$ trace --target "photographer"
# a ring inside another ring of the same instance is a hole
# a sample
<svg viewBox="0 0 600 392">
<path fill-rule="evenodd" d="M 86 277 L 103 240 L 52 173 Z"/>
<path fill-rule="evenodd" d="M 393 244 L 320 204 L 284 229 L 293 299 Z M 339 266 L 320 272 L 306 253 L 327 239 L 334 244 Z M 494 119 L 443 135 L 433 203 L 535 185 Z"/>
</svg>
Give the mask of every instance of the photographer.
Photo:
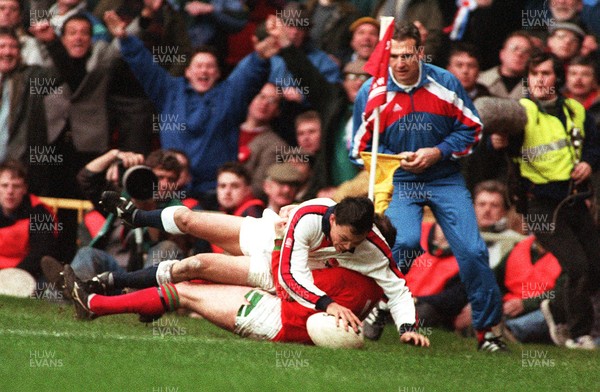
<svg viewBox="0 0 600 392">
<path fill-rule="evenodd" d="M 507 149 L 514 158 L 517 165 L 524 203 L 523 227 L 534 234 L 542 247 L 555 255 L 567 277 L 564 289 L 564 298 L 558 298 L 549 305 L 554 318 L 558 319 L 563 306 L 571 338 L 566 341 L 567 348 L 582 349 L 596 349 L 590 334 L 594 318 L 590 296 L 598 290 L 600 278 L 600 238 L 589 210 L 586 205 L 586 198 L 591 197 L 589 178 L 600 162 L 600 139 L 594 124 L 582 105 L 573 99 L 566 98 L 559 93 L 564 77 L 564 66 L 557 57 L 549 53 L 539 53 L 530 59 L 528 65 L 528 78 L 529 98 L 523 98 L 519 102 L 524 109 L 527 120 L 523 131 L 510 135 L 495 133 L 490 137 L 494 149 Z"/>
<path fill-rule="evenodd" d="M 170 235 L 153 228 L 146 228 L 131 230 L 118 224 L 116 217 L 110 214 L 106 216 L 101 213 L 102 209 L 98 208 L 101 193 L 106 190 L 114 190 L 126 193 L 138 208 L 147 210 L 177 205 L 181 205 L 180 197 L 184 197 L 183 191 L 179 191 L 177 184 L 182 167 L 174 153 L 158 150 L 150 154 L 146 159 L 140 154 L 113 149 L 88 163 L 77 175 L 82 191 L 97 208 L 84 216 L 83 241 L 89 245 L 80 248 L 71 264 L 78 274 L 87 279 L 105 271 L 122 270 L 125 265 L 128 270 L 140 269 L 144 264 L 151 265 L 163 260 L 183 257 L 188 246 L 184 237 Z"/>
</svg>

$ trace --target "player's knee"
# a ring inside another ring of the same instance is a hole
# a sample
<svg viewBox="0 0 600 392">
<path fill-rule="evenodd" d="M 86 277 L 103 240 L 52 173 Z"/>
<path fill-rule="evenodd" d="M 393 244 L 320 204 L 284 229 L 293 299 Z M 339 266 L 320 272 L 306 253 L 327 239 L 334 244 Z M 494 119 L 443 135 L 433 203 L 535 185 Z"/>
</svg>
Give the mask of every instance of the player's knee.
<svg viewBox="0 0 600 392">
<path fill-rule="evenodd" d="M 201 255 L 199 254 L 183 260 L 173 266 L 173 276 L 177 278 L 178 281 L 183 280 L 188 280 L 197 278 L 198 275 L 205 264 L 201 259 Z"/>
<path fill-rule="evenodd" d="M 177 226 L 182 232 L 187 233 L 189 228 L 192 223 L 194 212 L 187 208 L 178 208 L 174 214 L 174 220 Z"/>
</svg>

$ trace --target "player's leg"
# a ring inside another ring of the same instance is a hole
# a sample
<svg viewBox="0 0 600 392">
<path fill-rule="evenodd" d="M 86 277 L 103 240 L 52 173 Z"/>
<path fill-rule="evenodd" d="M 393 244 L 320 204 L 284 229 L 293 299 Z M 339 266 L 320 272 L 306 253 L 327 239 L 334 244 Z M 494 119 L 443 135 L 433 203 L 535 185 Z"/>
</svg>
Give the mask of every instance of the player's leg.
<svg viewBox="0 0 600 392">
<path fill-rule="evenodd" d="M 77 316 L 82 319 L 91 319 L 101 316 L 126 313 L 137 313 L 145 315 L 158 315 L 181 308 L 193 310 L 199 313 L 210 321 L 226 329 L 233 330 L 235 323 L 235 316 L 241 306 L 250 303 L 243 297 L 252 289 L 248 287 L 217 285 L 197 285 L 185 282 L 177 285 L 167 284 L 117 296 L 106 296 L 87 293 L 81 282 L 75 275 L 71 267 L 67 265 L 64 270 L 65 284 L 72 294 L 75 303 Z"/>
<path fill-rule="evenodd" d="M 65 288 L 70 294 L 74 302 L 77 318 L 84 319 L 93 319 L 99 316 L 126 313 L 135 313 L 152 316 L 160 315 L 166 312 L 175 310 L 179 305 L 179 298 L 174 285 L 168 284 L 157 287 L 148 288 L 124 295 L 110 296 L 91 294 L 87 291 L 86 286 L 82 281 L 78 279 L 70 265 L 65 265 L 63 273 L 64 276 Z"/>
<path fill-rule="evenodd" d="M 182 232 L 201 238 L 221 248 L 226 252 L 232 255 L 243 255 L 240 246 L 240 228 L 245 218 L 226 214 L 201 211 L 195 211 L 185 208 L 176 208 L 173 214 L 173 221 Z M 170 219 L 165 213 L 165 219 Z"/>
<path fill-rule="evenodd" d="M 248 282 L 248 276 L 250 265 L 250 257 L 246 256 L 233 256 L 221 254 L 207 253 L 201 253 L 179 261 L 160 263 L 157 273 L 158 283 L 163 283 L 163 280 L 167 282 L 176 283 L 199 279 L 206 280 L 216 283 L 221 283 L 235 285 L 246 285 Z"/>
<path fill-rule="evenodd" d="M 202 211 L 195 211 L 183 206 L 173 206 L 162 209 L 147 211 L 138 209 L 128 200 L 120 196 L 117 192 L 108 191 L 103 193 L 101 202 L 105 210 L 115 214 L 128 224 L 135 227 L 155 227 L 172 234 L 189 234 L 206 240 L 218 246 L 233 255 L 242 255 L 239 246 L 239 234 L 241 225 L 244 218 L 225 214 Z"/>
<path fill-rule="evenodd" d="M 152 287 L 167 283 L 176 283 L 199 279 L 217 283 L 255 287 L 270 291 L 274 290 L 273 281 L 270 269 L 269 255 L 261 253 L 248 256 L 234 256 L 221 254 L 206 253 L 195 255 L 182 260 L 170 260 L 162 262 L 157 266 L 131 272 L 102 273 L 86 283 L 89 290 L 96 293 L 105 293 L 126 288 L 145 288 Z"/>
<path fill-rule="evenodd" d="M 176 285 L 181 301 L 181 306 L 196 312 L 215 325 L 244 337 L 262 340 L 271 340 L 281 331 L 281 300 L 274 296 L 260 290 L 242 286 L 220 285 L 196 285 L 185 282 Z"/>
</svg>

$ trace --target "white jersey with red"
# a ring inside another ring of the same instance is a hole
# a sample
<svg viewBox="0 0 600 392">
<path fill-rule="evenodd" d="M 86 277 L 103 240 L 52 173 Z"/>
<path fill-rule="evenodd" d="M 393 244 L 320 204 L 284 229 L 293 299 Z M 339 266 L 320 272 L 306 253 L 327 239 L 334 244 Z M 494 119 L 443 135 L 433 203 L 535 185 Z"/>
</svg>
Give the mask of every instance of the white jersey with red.
<svg viewBox="0 0 600 392">
<path fill-rule="evenodd" d="M 343 267 L 374 279 L 389 299 L 388 304 L 391 314 L 400 333 L 416 324 L 416 313 L 412 296 L 401 273 L 393 259 L 390 248 L 374 224 L 366 239 L 352 251 L 340 253 L 333 247 L 329 235 L 330 229 L 329 218 L 336 203 L 330 199 L 321 198 L 311 200 L 301 204 L 291 213 L 284 237 L 279 266 L 278 280 L 283 288 L 292 298 L 305 307 L 324 311 L 333 300 L 315 284 L 311 270 L 335 266 Z"/>
</svg>

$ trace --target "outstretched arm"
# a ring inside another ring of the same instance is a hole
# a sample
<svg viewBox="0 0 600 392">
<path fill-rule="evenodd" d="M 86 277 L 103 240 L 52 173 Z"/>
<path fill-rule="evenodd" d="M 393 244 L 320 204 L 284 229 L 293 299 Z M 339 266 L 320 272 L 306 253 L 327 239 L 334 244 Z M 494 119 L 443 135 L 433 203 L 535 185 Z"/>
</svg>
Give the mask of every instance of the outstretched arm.
<svg viewBox="0 0 600 392">
<path fill-rule="evenodd" d="M 136 37 L 129 35 L 126 28 L 127 24 L 119 17 L 115 11 L 107 11 L 104 18 L 106 25 L 113 36 L 119 39 L 121 46 L 121 54 L 144 89 L 146 93 L 155 104 L 160 112 L 164 104 L 165 98 L 174 85 L 176 78 L 173 77 L 156 62 L 153 59 L 152 55 L 144 46 L 142 41 Z"/>
</svg>

